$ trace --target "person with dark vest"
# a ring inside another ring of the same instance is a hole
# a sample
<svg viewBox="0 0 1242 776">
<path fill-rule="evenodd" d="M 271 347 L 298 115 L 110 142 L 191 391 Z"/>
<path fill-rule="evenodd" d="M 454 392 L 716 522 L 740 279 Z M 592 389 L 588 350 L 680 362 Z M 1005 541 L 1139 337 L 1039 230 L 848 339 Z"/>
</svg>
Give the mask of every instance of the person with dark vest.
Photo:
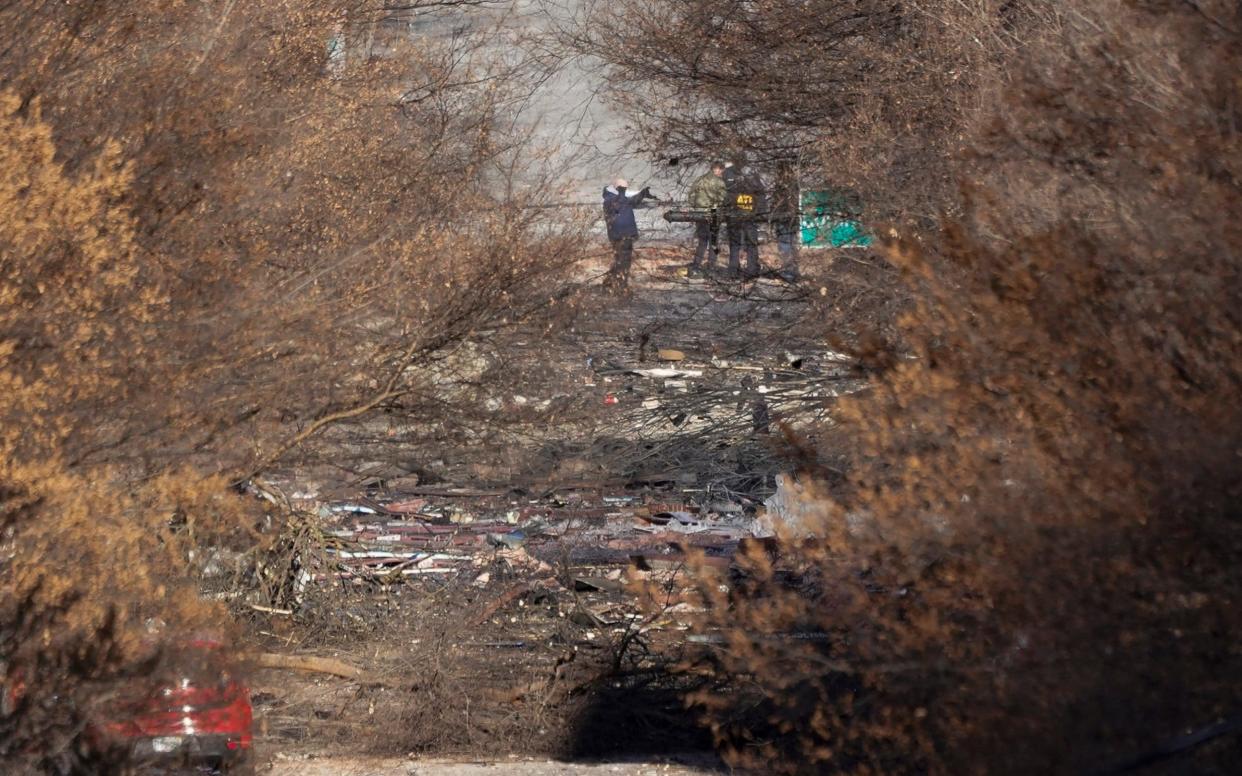
<svg viewBox="0 0 1242 776">
<path fill-rule="evenodd" d="M 778 168 L 771 201 L 770 228 L 782 260 L 781 277 L 788 282 L 796 282 L 800 277 L 797 258 L 798 246 L 800 240 L 801 214 L 800 192 L 796 168 L 790 162 L 784 162 Z"/>
<path fill-rule="evenodd" d="M 748 166 L 746 157 L 739 153 L 734 156 L 733 163 L 725 171 L 723 176 L 726 189 L 725 211 L 729 244 L 729 273 L 735 277 L 740 275 L 749 279 L 759 277 L 761 270 L 758 252 L 758 222 L 767 213 L 766 191 L 761 177 Z M 743 275 L 740 264 L 740 256 L 744 249 L 747 257 L 747 265 Z"/>
<path fill-rule="evenodd" d="M 648 199 L 657 200 L 647 187 L 635 193 L 629 193 L 627 180 L 619 179 L 603 190 L 603 209 L 608 238 L 612 246 L 614 255 L 613 263 L 604 282 L 605 287 L 612 289 L 622 289 L 627 286 L 633 257 L 634 244 L 639 235 L 634 210 Z"/>
</svg>

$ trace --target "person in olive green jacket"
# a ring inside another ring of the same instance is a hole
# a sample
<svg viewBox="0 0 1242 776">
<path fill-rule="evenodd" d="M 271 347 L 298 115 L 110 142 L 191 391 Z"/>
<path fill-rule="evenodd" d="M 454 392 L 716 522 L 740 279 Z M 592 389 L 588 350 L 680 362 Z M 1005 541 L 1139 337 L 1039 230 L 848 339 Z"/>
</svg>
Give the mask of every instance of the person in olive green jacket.
<svg viewBox="0 0 1242 776">
<path fill-rule="evenodd" d="M 719 253 L 719 231 L 720 227 L 719 208 L 723 205 L 726 195 L 726 187 L 723 178 L 725 167 L 723 163 L 717 162 L 712 165 L 711 170 L 694 181 L 689 191 L 689 203 L 692 208 L 711 210 L 709 221 L 696 222 L 696 231 L 697 243 L 694 258 L 688 269 L 694 274 L 714 270 Z M 707 255 L 710 247 L 710 256 Z"/>
</svg>

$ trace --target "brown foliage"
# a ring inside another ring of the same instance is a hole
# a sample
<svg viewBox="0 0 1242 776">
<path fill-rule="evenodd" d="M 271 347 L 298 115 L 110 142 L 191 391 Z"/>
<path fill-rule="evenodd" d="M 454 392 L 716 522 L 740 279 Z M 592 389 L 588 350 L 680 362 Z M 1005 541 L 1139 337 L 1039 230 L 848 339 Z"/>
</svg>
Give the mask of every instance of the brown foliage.
<svg viewBox="0 0 1242 776">
<path fill-rule="evenodd" d="M 324 2 L 133 2 L 0 4 L 0 24 L 8 41 L 0 54 L 0 446 L 4 470 L 0 478 L 0 673 L 5 693 L 0 715 L 0 756 L 11 769 L 67 770 L 91 756 L 88 723 L 113 692 L 138 676 L 157 683 L 165 649 L 202 630 L 228 631 L 220 609 L 198 598 L 194 574 L 205 547 L 255 548 L 249 507 L 228 493 L 227 482 L 269 464 L 323 425 L 436 391 L 428 369 L 466 340 L 492 337 L 546 315 L 557 299 L 564 266 L 573 259 L 571 235 L 513 195 L 523 137 L 506 122 L 523 98 L 524 65 L 485 57 L 479 35 L 393 42 L 390 49 L 355 44 L 384 17 L 377 4 Z M 329 62 L 327 43 L 335 35 L 352 41 L 343 58 Z M 454 3 L 429 3 L 413 12 L 451 13 Z"/>
<path fill-rule="evenodd" d="M 419 374 L 436 354 L 480 330 L 504 329 L 544 309 L 557 290 L 553 271 L 571 259 L 569 239 L 543 227 L 548 218 L 511 195 L 521 135 L 504 127 L 526 92 L 519 80 L 531 74 L 521 63 L 494 62 L 482 53 L 486 35 L 395 42 L 383 56 L 351 47 L 341 62 L 328 62 L 328 42 L 338 36 L 353 41 L 384 18 L 376 6 L 345 2 L 285 3 L 177 3 L 45 4 L 37 14 L 13 6 L 0 11 L 16 42 L 0 59 L 0 83 L 17 93 L 21 112 L 37 107 L 55 131 L 58 158 L 72 171 L 91 162 L 112 141 L 132 173 L 122 200 L 135 220 L 134 243 L 142 265 L 139 281 L 166 301 L 168 312 L 149 333 L 148 368 L 130 377 L 127 397 L 102 418 L 98 408 L 83 405 L 73 459 L 94 464 L 119 461 L 149 467 L 188 462 L 242 472 L 270 457 L 317 417 L 384 403 L 416 391 Z"/>
<path fill-rule="evenodd" d="M 161 676 L 163 623 L 175 624 L 180 633 L 220 629 L 219 612 L 199 601 L 193 589 L 169 569 L 184 568 L 186 544 L 212 537 L 219 526 L 236 526 L 236 505 L 221 499 L 221 485 L 184 472 L 150 480 L 139 489 L 121 488 L 115 471 L 74 469 L 62 457 L 76 432 L 74 407 L 115 403 L 126 394 L 134 359 L 145 356 L 142 333 L 167 302 L 140 282 L 133 218 L 119 203 L 131 176 L 113 144 L 88 168 L 71 177 L 55 159 L 50 129 L 36 114 L 27 120 L 16 115 L 17 100 L 9 94 L 0 104 L 0 160 L 4 275 L 2 282 L 3 381 L 0 495 L 0 530 L 4 535 L 3 587 L 0 594 L 0 666 L 5 692 L 0 731 L 6 768 L 69 769 L 82 752 L 87 725 L 120 683 L 138 687 Z"/>
<path fill-rule="evenodd" d="M 873 381 L 872 391 L 840 408 L 857 444 L 847 488 L 821 497 L 822 540 L 784 542 L 777 555 L 750 553 L 729 596 L 705 584 L 709 624 L 730 629 L 730 641 L 710 663 L 716 676 L 746 676 L 741 691 L 696 696 L 734 762 L 779 772 L 1079 772 L 1121 763 L 1187 731 L 1235 714 L 1242 705 L 1237 603 L 1240 420 L 1239 219 L 1240 18 L 1223 4 L 1018 4 L 1031 20 L 1026 52 L 990 49 L 1005 65 L 1005 80 L 980 84 L 958 217 L 920 241 L 894 242 L 887 254 L 904 271 L 917 303 L 901 325 L 911 353 Z M 1190 771 L 1224 772 L 1237 754 L 1236 736 L 1194 753 Z"/>
<path fill-rule="evenodd" d="M 872 218 L 925 222 L 951 203 L 951 160 L 962 144 L 964 124 L 977 101 L 978 84 L 990 74 L 989 61 L 1014 46 L 1018 15 L 1005 3 L 919 2 L 809 0 L 644 0 L 632 3 L 591 3 L 567 38 L 572 46 L 609 64 L 608 98 L 640 129 L 651 153 L 690 162 L 719 159 L 739 149 L 773 173 L 782 163 L 795 162 L 804 182 L 853 187 L 864 194 Z"/>
</svg>

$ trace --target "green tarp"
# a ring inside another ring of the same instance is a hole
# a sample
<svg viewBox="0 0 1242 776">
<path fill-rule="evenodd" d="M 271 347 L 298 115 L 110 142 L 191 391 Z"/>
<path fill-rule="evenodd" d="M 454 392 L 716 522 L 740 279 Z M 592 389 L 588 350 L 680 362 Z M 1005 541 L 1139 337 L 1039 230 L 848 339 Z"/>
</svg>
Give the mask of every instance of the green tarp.
<svg viewBox="0 0 1242 776">
<path fill-rule="evenodd" d="M 856 192 L 842 189 L 825 189 L 810 191 L 804 190 L 801 194 L 801 243 L 806 246 L 833 247 L 864 247 L 871 245 L 872 239 L 858 219 L 862 212 L 861 199 Z"/>
</svg>

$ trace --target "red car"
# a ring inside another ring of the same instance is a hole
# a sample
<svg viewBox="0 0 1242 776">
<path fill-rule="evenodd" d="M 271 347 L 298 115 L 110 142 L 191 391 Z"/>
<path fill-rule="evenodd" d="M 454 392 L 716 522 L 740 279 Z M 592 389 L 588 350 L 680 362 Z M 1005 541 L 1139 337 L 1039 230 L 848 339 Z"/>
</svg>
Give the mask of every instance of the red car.
<svg viewBox="0 0 1242 776">
<path fill-rule="evenodd" d="M 220 651 L 220 643 L 212 641 L 195 641 L 186 645 L 177 662 L 184 666 L 179 679 L 140 699 L 129 699 L 116 703 L 109 714 L 95 726 L 95 734 L 107 747 L 126 747 L 134 764 L 184 765 L 208 772 L 240 774 L 253 772 L 252 745 L 252 710 L 248 688 L 231 674 L 231 667 Z"/>
</svg>

